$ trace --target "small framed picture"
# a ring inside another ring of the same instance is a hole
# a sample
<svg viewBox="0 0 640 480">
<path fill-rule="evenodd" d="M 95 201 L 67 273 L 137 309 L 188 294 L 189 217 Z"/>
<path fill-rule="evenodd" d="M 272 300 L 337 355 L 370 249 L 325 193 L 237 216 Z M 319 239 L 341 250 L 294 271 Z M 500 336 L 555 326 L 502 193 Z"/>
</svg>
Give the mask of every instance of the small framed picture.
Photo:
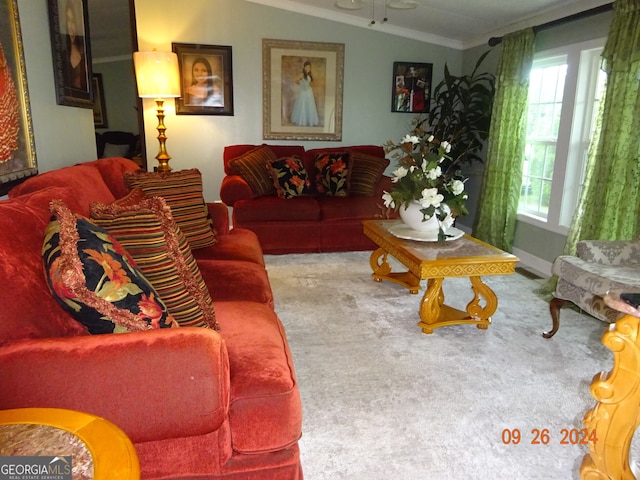
<svg viewBox="0 0 640 480">
<path fill-rule="evenodd" d="M 178 43 L 172 43 L 172 49 L 178 56 L 181 86 L 181 96 L 176 99 L 176 114 L 201 115 L 234 115 L 233 94 L 232 59 L 232 46 L 222 46 Z"/>
<path fill-rule="evenodd" d="M 87 8 L 87 0 L 47 0 L 51 39 L 56 96 L 58 104 L 86 108 L 93 108 L 92 68 L 88 17 Z"/>
<path fill-rule="evenodd" d="M 93 83 L 94 99 L 93 111 L 94 117 L 94 126 L 97 128 L 108 128 L 108 124 L 102 77 L 101 73 L 94 73 L 92 79 Z"/>
<path fill-rule="evenodd" d="M 391 112 L 421 113 L 429 112 L 431 91 L 433 63 L 394 62 L 393 69 L 391 108 Z"/>
</svg>

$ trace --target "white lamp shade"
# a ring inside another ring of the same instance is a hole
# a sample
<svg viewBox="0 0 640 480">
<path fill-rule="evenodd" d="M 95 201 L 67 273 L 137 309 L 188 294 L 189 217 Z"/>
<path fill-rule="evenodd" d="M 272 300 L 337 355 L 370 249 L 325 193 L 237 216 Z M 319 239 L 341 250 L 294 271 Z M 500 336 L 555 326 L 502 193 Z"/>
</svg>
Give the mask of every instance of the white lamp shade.
<svg viewBox="0 0 640 480">
<path fill-rule="evenodd" d="M 138 93 L 139 97 L 144 98 L 159 98 L 180 97 L 180 83 L 177 54 L 171 52 L 155 51 L 137 52 L 133 52 L 134 65 L 137 83 Z"/>
</svg>

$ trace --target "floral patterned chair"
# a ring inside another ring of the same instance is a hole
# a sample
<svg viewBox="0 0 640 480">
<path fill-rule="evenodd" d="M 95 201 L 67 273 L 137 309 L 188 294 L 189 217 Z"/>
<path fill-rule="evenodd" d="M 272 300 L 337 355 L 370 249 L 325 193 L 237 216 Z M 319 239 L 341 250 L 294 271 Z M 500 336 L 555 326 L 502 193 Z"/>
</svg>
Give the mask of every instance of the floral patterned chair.
<svg viewBox="0 0 640 480">
<path fill-rule="evenodd" d="M 585 240 L 578 242 L 576 256 L 559 256 L 552 265 L 552 273 L 558 276 L 557 286 L 550 304 L 550 311 L 553 323 L 552 329 L 542 334 L 546 338 L 550 338 L 559 330 L 559 316 L 561 308 L 572 303 L 599 320 L 610 323 L 616 322 L 624 314 L 607 306 L 602 298 L 611 290 L 629 291 L 640 291 L 640 239 L 630 241 Z"/>
</svg>

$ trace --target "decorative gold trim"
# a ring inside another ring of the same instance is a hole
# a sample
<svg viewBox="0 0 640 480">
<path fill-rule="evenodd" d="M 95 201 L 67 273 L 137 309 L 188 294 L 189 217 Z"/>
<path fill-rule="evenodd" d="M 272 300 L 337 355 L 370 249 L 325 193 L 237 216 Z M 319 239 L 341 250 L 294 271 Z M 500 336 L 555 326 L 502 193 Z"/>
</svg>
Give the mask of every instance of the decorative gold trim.
<svg viewBox="0 0 640 480">
<path fill-rule="evenodd" d="M 23 46 L 17 0 L 4 0 L 0 6 L 0 43 L 4 49 L 6 60 L 6 67 L 10 69 L 12 77 L 16 87 L 20 104 L 20 128 L 18 142 L 18 148 L 14 153 L 11 159 L 0 165 L 0 195 L 4 195 L 14 186 L 23 181 L 28 177 L 38 173 L 29 96 Z"/>
<path fill-rule="evenodd" d="M 603 335 L 602 343 L 613 352 L 613 369 L 609 372 L 602 372 L 594 376 L 591 386 L 591 393 L 598 403 L 583 417 L 588 436 L 589 454 L 585 455 L 580 470 L 581 478 L 587 480 L 603 480 L 607 479 L 628 480 L 635 480 L 629 464 L 629 451 L 633 436 L 640 422 L 640 319 L 630 315 L 626 315 L 610 326 L 609 330 Z"/>
</svg>

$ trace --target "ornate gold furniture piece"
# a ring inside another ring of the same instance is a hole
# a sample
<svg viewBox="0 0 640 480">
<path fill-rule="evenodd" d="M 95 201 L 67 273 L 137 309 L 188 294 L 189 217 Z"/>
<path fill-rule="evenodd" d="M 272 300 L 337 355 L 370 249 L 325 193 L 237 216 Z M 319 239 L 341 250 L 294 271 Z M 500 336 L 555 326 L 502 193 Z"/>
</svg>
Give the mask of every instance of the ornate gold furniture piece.
<svg viewBox="0 0 640 480">
<path fill-rule="evenodd" d="M 420 280 L 427 280 L 427 288 L 420 304 L 420 316 L 421 320 L 418 324 L 424 333 L 431 334 L 435 328 L 457 324 L 476 324 L 479 329 L 486 329 L 491 322 L 491 317 L 498 305 L 496 294 L 482 281 L 481 276 L 507 274 L 512 274 L 519 259 L 512 255 L 467 235 L 455 240 L 442 243 L 404 240 L 392 234 L 387 230 L 400 222 L 396 220 L 368 220 L 363 222 L 364 234 L 380 247 L 371 254 L 370 261 L 373 272 L 372 276 L 375 281 L 389 280 L 409 289 L 410 293 L 417 294 L 421 288 Z M 445 305 L 442 287 L 444 279 L 451 277 L 469 277 L 474 295 L 464 311 Z M 387 258 L 390 254 L 407 268 L 407 272 L 393 272 Z"/>
<path fill-rule="evenodd" d="M 640 422 L 640 317 L 640 312 L 619 299 L 619 290 L 604 296 L 604 302 L 611 308 L 625 315 L 615 322 L 603 336 L 602 343 L 613 352 L 613 369 L 609 372 L 601 372 L 594 377 L 591 386 L 591 393 L 598 403 L 585 415 L 584 423 L 588 431 L 596 431 L 596 436 L 588 442 L 589 452 L 584 458 L 580 470 L 582 480 L 603 480 L 607 479 L 628 480 L 636 479 L 629 465 L 629 452 L 634 434 Z"/>
</svg>

